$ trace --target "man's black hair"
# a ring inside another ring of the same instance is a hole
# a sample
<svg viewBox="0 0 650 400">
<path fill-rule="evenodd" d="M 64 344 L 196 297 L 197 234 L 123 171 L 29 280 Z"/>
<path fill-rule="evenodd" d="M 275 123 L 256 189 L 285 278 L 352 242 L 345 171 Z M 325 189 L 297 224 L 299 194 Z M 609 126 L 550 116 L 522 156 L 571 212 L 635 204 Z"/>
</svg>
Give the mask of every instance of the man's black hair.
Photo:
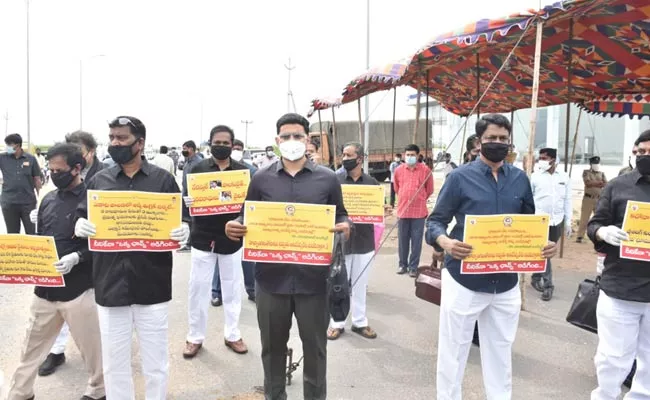
<svg viewBox="0 0 650 400">
<path fill-rule="evenodd" d="M 540 148 L 539 154 L 545 154 L 554 159 L 557 159 L 557 149 L 551 148 L 542 148 L 541 150 Z"/>
<path fill-rule="evenodd" d="M 161 154 L 167 154 L 169 150 L 167 146 L 163 145 L 161 147 L 160 145 L 159 152 Z"/>
<path fill-rule="evenodd" d="M 420 148 L 415 144 L 410 144 L 405 147 L 405 152 L 408 151 L 415 151 L 418 155 L 420 152 Z"/>
<path fill-rule="evenodd" d="M 635 142 L 635 146 L 638 146 L 640 143 L 650 141 L 650 130 L 645 130 L 647 131 L 642 132 Z"/>
<path fill-rule="evenodd" d="M 17 133 L 13 133 L 6 136 L 4 140 L 5 144 L 10 145 L 15 145 L 22 146 L 23 141 L 21 135 Z"/>
<path fill-rule="evenodd" d="M 245 147 L 243 142 L 242 141 L 238 139 L 234 139 L 232 144 L 233 148 L 234 146 L 238 146 L 242 147 L 242 150 Z"/>
<path fill-rule="evenodd" d="M 301 115 L 294 113 L 289 113 L 282 116 L 278 120 L 276 124 L 277 134 L 281 133 L 280 132 L 280 128 L 285 125 L 295 124 L 300 125 L 304 128 L 304 133 L 307 134 L 309 133 L 309 122 L 306 118 Z"/>
<path fill-rule="evenodd" d="M 192 148 L 195 152 L 197 149 L 196 143 L 192 140 L 190 140 L 183 143 L 183 147 L 185 147 Z"/>
<path fill-rule="evenodd" d="M 78 163 L 80 165 L 82 170 L 85 166 L 85 160 L 83 156 L 81 147 L 77 144 L 71 143 L 57 143 L 49 149 L 46 158 L 49 160 L 56 156 L 62 156 L 66 163 L 73 169 Z"/>
<path fill-rule="evenodd" d="M 144 124 L 138 119 L 134 117 L 128 116 L 117 116 L 113 121 L 109 123 L 109 128 L 116 128 L 121 127 L 128 126 L 131 133 L 138 139 L 146 139 L 146 128 Z M 131 122 L 120 123 L 120 119 L 126 119 Z"/>
<path fill-rule="evenodd" d="M 234 131 L 229 127 L 225 125 L 217 125 L 210 131 L 209 142 L 211 145 L 214 136 L 218 133 L 225 132 L 229 133 L 231 142 L 231 145 L 235 138 L 234 133 Z"/>
<path fill-rule="evenodd" d="M 66 143 L 70 143 L 74 144 L 83 145 L 85 146 L 87 150 L 91 151 L 97 149 L 97 144 L 96 140 L 92 134 L 84 131 L 74 131 L 76 132 L 68 133 L 65 137 Z"/>
<path fill-rule="evenodd" d="M 489 125 L 495 125 L 502 128 L 505 128 L 510 135 L 512 132 L 512 126 L 509 120 L 504 116 L 500 114 L 486 114 L 481 117 L 476 123 L 475 129 L 477 137 L 480 139 L 484 133 L 487 129 Z"/>
</svg>

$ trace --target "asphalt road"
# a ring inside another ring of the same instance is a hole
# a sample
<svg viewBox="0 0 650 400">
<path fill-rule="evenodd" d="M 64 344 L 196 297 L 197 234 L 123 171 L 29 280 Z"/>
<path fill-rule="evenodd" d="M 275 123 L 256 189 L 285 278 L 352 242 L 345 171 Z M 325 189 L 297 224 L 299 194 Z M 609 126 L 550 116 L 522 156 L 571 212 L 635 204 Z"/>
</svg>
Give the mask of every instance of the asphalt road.
<svg viewBox="0 0 650 400">
<path fill-rule="evenodd" d="M 328 344 L 328 391 L 330 399 L 432 399 L 435 395 L 435 370 L 437 346 L 438 308 L 415 297 L 413 279 L 396 275 L 396 243 L 394 231 L 377 258 L 370 277 L 368 301 L 369 322 L 380 336 L 374 340 L 364 339 L 348 331 L 337 341 Z M 597 341 L 596 335 L 582 331 L 564 321 L 579 282 L 587 276 L 572 269 L 557 268 L 555 275 L 556 292 L 552 302 L 542 302 L 534 290 L 527 290 L 528 311 L 522 312 L 513 358 L 514 399 L 538 400 L 567 399 L 585 399 L 596 385 L 593 357 Z M 261 349 L 253 302 L 244 300 L 241 318 L 241 330 L 250 350 L 247 355 L 236 355 L 223 346 L 223 309 L 211 307 L 207 339 L 203 351 L 193 360 L 183 360 L 182 353 L 187 327 L 187 292 L 190 264 L 190 254 L 175 254 L 174 295 L 170 309 L 170 366 L 169 399 L 187 400 L 206 399 L 257 399 L 253 389 L 262 383 Z M 29 306 L 33 295 L 30 287 L 0 285 L 0 367 L 8 381 L 17 363 L 25 331 Z M 74 344 L 69 342 L 66 353 L 68 360 L 54 375 L 36 380 L 36 399 L 65 400 L 81 397 L 87 378 L 81 358 Z M 479 350 L 472 347 L 463 385 L 464 400 L 484 399 Z M 135 351 L 133 361 L 138 399 L 144 399 L 139 354 Z M 292 399 L 302 399 L 302 374 L 300 368 L 287 392 Z M 295 323 L 289 343 L 299 357 L 303 353 Z M 422 263 L 427 263 L 429 250 L 425 249 Z M 593 257 L 583 261 L 595 267 Z"/>
</svg>

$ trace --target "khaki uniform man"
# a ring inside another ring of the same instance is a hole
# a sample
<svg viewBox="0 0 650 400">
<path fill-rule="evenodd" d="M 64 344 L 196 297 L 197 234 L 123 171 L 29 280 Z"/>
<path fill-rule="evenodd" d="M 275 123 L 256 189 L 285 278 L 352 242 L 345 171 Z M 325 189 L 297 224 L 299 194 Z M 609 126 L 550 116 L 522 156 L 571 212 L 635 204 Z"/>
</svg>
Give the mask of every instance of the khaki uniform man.
<svg viewBox="0 0 650 400">
<path fill-rule="evenodd" d="M 595 208 L 601 193 L 603 187 L 608 183 L 604 173 L 600 171 L 600 157 L 594 156 L 589 159 L 590 165 L 590 169 L 583 171 L 583 181 L 585 185 L 584 194 L 582 203 L 580 220 L 576 243 L 581 243 L 587 227 L 587 224 L 593 212 L 595 212 Z"/>
</svg>

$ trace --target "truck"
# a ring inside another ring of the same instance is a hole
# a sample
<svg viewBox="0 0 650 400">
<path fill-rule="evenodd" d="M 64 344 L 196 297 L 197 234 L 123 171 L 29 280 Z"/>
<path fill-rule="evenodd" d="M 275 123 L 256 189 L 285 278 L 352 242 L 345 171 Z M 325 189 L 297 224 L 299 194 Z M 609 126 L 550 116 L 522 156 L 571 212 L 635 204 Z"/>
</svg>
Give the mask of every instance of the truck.
<svg viewBox="0 0 650 400">
<path fill-rule="evenodd" d="M 392 151 L 392 121 L 370 121 L 369 146 L 364 146 L 369 168 L 367 172 L 381 183 L 391 176 L 389 167 L 394 158 L 394 153 L 403 153 L 406 146 L 412 143 L 415 126 L 415 119 L 395 121 L 394 151 Z M 337 166 L 341 165 L 341 155 L 343 146 L 350 142 L 359 142 L 359 121 L 337 121 L 335 127 L 331 121 L 322 121 L 322 131 L 318 122 L 310 124 L 310 140 L 319 143 L 321 149 L 323 164 L 334 167 L 334 133 L 336 134 Z M 420 150 L 420 154 L 425 157 L 427 164 L 431 168 L 433 158 L 432 139 L 432 125 L 430 125 L 428 147 L 426 137 L 426 120 L 420 120 L 416 142 Z"/>
</svg>

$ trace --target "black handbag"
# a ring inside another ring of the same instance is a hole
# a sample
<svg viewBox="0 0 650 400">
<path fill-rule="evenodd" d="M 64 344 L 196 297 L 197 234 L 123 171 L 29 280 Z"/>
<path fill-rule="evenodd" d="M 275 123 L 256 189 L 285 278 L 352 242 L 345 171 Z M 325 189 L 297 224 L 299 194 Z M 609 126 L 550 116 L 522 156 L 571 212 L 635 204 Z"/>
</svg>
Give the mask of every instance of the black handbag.
<svg viewBox="0 0 650 400">
<path fill-rule="evenodd" d="M 599 285 L 600 277 L 595 280 L 586 279 L 579 284 L 576 295 L 566 318 L 567 322 L 593 333 L 597 333 L 597 305 L 600 289 Z"/>
<path fill-rule="evenodd" d="M 351 287 L 346 268 L 344 249 L 345 239 L 343 233 L 335 233 L 332 258 L 327 283 L 327 287 L 329 298 L 329 314 L 335 322 L 342 322 L 346 320 L 350 309 L 350 299 Z"/>
</svg>

